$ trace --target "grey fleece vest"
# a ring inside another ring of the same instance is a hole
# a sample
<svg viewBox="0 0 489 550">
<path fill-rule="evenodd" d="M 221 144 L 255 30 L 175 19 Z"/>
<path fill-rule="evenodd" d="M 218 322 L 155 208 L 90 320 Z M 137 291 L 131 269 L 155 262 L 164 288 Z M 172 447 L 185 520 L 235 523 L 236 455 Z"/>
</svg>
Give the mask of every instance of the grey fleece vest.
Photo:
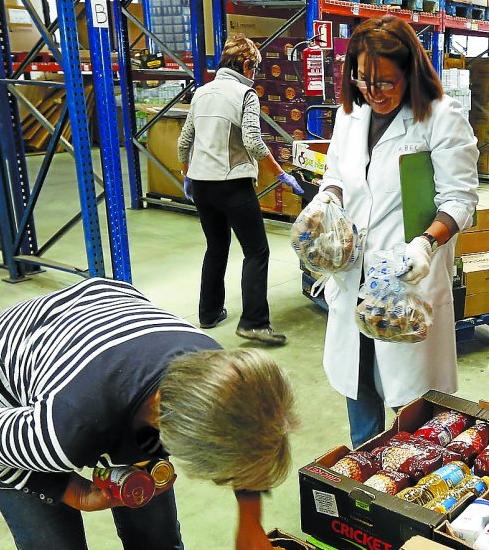
<svg viewBox="0 0 489 550">
<path fill-rule="evenodd" d="M 257 163 L 249 154 L 243 144 L 241 129 L 244 99 L 247 93 L 255 93 L 251 86 L 253 82 L 231 69 L 223 68 L 217 71 L 215 79 L 201 87 L 195 92 L 192 102 L 193 121 L 195 130 L 195 135 L 187 174 L 190 179 L 222 181 L 241 178 L 250 178 L 257 179 L 258 171 Z"/>
</svg>

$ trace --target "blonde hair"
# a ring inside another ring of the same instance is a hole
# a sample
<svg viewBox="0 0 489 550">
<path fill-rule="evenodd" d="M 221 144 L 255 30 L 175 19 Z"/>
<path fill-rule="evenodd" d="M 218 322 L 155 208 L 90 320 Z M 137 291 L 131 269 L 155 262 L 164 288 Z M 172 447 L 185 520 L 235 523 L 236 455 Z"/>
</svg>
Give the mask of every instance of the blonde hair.
<svg viewBox="0 0 489 550">
<path fill-rule="evenodd" d="M 229 484 L 235 489 L 266 490 L 281 483 L 288 473 L 291 461 L 288 434 L 297 423 L 293 408 L 293 396 L 289 383 L 275 362 L 263 352 L 253 349 L 206 351 L 184 355 L 172 361 L 160 385 L 161 399 L 160 428 L 164 445 L 171 454 L 182 460 L 189 475 L 212 480 L 219 484 Z"/>
<path fill-rule="evenodd" d="M 224 45 L 220 62 L 220 67 L 226 67 L 237 71 L 243 74 L 243 66 L 245 61 L 249 60 L 254 68 L 256 68 L 262 59 L 260 51 L 254 42 L 250 39 L 246 37 L 242 32 L 227 39 Z"/>
</svg>

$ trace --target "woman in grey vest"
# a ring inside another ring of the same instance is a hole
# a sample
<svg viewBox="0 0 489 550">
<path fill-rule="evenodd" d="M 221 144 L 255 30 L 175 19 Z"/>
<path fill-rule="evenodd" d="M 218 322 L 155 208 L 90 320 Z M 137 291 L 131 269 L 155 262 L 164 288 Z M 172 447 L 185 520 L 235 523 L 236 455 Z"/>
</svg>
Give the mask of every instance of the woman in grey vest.
<svg viewBox="0 0 489 550">
<path fill-rule="evenodd" d="M 256 45 L 241 33 L 227 40 L 224 46 L 219 68 L 213 81 L 201 87 L 195 92 L 186 121 L 178 141 L 178 155 L 183 167 L 185 196 L 195 203 L 208 244 L 203 264 L 199 308 L 200 327 L 211 329 L 226 318 L 224 278 L 227 264 L 232 229 L 239 241 L 244 254 L 242 277 L 242 293 L 243 309 L 236 333 L 241 337 L 274 345 L 286 344 L 286 335 L 275 332 L 270 325 L 267 292 L 269 249 L 261 212 L 254 186 L 258 176 L 258 166 L 276 175 L 277 179 L 290 186 L 297 195 L 304 193 L 294 177 L 284 172 L 261 138 L 259 100 L 252 86 L 255 72 L 262 58 Z"/>
</svg>

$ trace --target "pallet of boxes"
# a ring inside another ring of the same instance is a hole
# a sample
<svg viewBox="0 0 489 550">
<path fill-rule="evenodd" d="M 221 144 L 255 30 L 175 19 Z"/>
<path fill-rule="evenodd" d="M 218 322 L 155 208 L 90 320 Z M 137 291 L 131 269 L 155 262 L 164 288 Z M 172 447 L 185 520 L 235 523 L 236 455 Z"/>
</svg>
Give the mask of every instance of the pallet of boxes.
<svg viewBox="0 0 489 550">
<path fill-rule="evenodd" d="M 308 541 L 318 548 L 388 550 L 433 547 L 423 537 L 449 548 L 482 550 L 489 547 L 489 410 L 484 402 L 476 403 L 431 390 L 426 395 L 402 408 L 391 428 L 367 442 L 353 452 L 344 445 L 335 448 L 299 470 L 302 530 L 308 535 Z"/>
<path fill-rule="evenodd" d="M 459 287 L 463 295 L 463 316 L 458 318 L 468 318 L 475 317 L 489 313 L 489 185 L 482 184 L 478 191 L 479 197 L 474 224 L 458 236 L 455 254 L 457 258 L 456 262 L 461 266 L 463 271 L 462 286 Z M 455 303 L 457 304 L 457 289 L 454 288 Z"/>
</svg>

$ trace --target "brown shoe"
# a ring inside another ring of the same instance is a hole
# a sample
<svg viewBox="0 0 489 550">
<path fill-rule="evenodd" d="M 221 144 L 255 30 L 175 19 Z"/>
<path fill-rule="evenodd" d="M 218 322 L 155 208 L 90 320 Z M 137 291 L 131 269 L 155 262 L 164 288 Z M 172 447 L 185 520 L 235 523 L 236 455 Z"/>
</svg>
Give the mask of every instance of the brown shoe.
<svg viewBox="0 0 489 550">
<path fill-rule="evenodd" d="M 261 342 L 270 345 L 274 345 L 278 346 L 286 344 L 287 340 L 285 334 L 276 333 L 271 326 L 266 327 L 246 329 L 239 327 L 237 328 L 236 333 L 240 337 Z"/>
</svg>

